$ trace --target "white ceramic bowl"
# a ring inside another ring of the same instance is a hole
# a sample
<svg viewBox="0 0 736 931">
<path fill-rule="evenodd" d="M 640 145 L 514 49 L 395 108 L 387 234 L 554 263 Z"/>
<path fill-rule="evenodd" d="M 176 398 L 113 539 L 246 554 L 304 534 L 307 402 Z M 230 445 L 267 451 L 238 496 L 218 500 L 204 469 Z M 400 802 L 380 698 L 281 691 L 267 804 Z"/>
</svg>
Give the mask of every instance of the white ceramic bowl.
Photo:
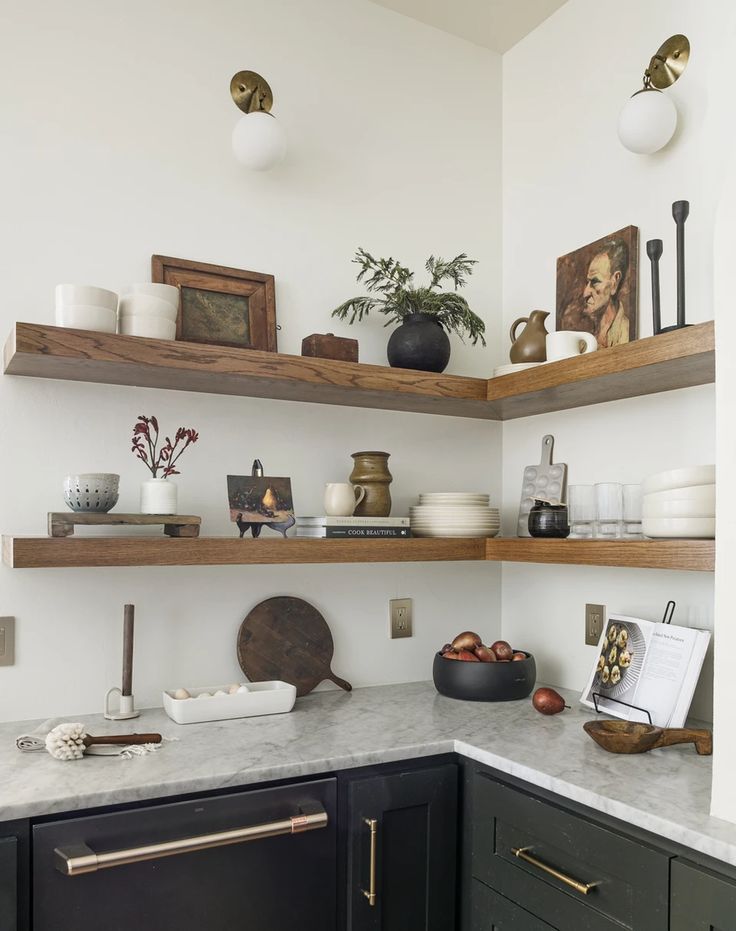
<svg viewBox="0 0 736 931">
<path fill-rule="evenodd" d="M 711 485 L 715 483 L 715 465 L 703 465 L 666 471 L 651 475 L 642 482 L 642 494 L 646 495 L 651 493 L 694 486 Z"/>
<path fill-rule="evenodd" d="M 57 326 L 109 333 L 116 333 L 117 319 L 116 313 L 108 308 L 99 306 L 79 305 L 68 305 L 61 307 L 57 306 L 55 316 Z"/>
<path fill-rule="evenodd" d="M 117 310 L 118 295 L 114 292 L 99 287 L 69 284 L 58 284 L 55 290 L 56 308 L 67 305 L 88 305 L 104 307 L 110 310 Z"/>
<path fill-rule="evenodd" d="M 642 521 L 642 531 L 645 536 L 655 538 L 694 539 L 711 539 L 715 537 L 715 518 L 647 518 Z"/>
<path fill-rule="evenodd" d="M 169 301 L 156 297 L 144 294 L 133 294 L 121 297 L 118 308 L 118 314 L 120 318 L 128 316 L 143 316 L 173 321 L 177 319 L 178 308 Z"/>
<path fill-rule="evenodd" d="M 716 487 L 713 483 L 708 485 L 693 486 L 651 493 L 643 496 L 642 501 L 651 505 L 660 504 L 676 501 L 686 501 L 697 505 L 701 511 L 701 515 L 709 516 L 715 512 L 716 498 Z"/>
<path fill-rule="evenodd" d="M 178 309 L 179 302 L 179 289 L 174 286 L 162 283 L 140 283 L 126 285 L 121 288 L 120 294 L 122 298 L 129 295 L 144 295 L 168 302 Z"/>
<path fill-rule="evenodd" d="M 121 317 L 119 321 L 119 330 L 121 334 L 165 340 L 174 340 L 176 335 L 176 325 L 174 321 L 153 317 L 132 315 Z"/>
<path fill-rule="evenodd" d="M 643 498 L 642 507 L 642 514 L 644 519 L 689 518 L 715 518 L 715 509 L 704 506 L 696 501 L 683 500 L 653 501 L 649 500 L 650 496 Z"/>
<path fill-rule="evenodd" d="M 105 513 L 112 509 L 118 501 L 119 475 L 111 473 L 88 473 L 90 474 L 68 475 L 64 481 L 64 500 L 71 510 L 78 512 L 86 512 Z"/>
</svg>

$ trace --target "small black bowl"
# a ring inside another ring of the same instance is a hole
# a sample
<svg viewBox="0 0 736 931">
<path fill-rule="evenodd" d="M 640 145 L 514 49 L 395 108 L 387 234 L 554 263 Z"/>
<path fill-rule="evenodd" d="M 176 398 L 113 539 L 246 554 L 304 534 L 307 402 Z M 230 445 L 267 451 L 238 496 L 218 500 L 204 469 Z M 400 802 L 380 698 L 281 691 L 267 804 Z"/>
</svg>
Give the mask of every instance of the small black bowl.
<svg viewBox="0 0 736 931">
<path fill-rule="evenodd" d="M 438 652 L 434 657 L 433 670 L 433 678 L 436 689 L 442 695 L 456 699 L 472 701 L 508 701 L 524 699 L 529 696 L 534 688 L 536 677 L 536 664 L 532 654 L 526 653 L 527 659 L 517 661 L 488 663 L 446 659 Z"/>
</svg>

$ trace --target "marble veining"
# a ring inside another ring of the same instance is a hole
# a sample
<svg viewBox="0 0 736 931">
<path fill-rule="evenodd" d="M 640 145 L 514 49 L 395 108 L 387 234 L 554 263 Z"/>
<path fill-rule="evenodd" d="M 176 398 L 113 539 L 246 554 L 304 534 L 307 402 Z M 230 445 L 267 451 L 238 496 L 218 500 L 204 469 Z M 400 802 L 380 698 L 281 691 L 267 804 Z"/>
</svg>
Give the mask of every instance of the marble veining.
<svg viewBox="0 0 736 931">
<path fill-rule="evenodd" d="M 145 710 L 133 723 L 137 731 L 156 731 L 176 739 L 154 754 L 125 761 L 117 757 L 87 757 L 81 761 L 61 762 L 44 753 L 20 753 L 14 743 L 16 736 L 38 727 L 39 721 L 0 725 L 0 820 L 10 820 L 256 783 L 455 751 L 507 774 L 736 866 L 736 826 L 709 815 L 712 767 L 710 758 L 697 756 L 692 746 L 674 747 L 634 756 L 608 755 L 583 733 L 582 723 L 594 715 L 577 704 L 577 693 L 565 693 L 571 709 L 549 719 L 535 712 L 528 701 L 492 704 L 459 702 L 439 696 L 430 681 L 343 691 L 321 691 L 299 699 L 292 713 L 223 722 L 178 726 L 160 709 Z M 124 733 L 124 724 L 97 715 L 80 717 L 90 733 Z"/>
</svg>

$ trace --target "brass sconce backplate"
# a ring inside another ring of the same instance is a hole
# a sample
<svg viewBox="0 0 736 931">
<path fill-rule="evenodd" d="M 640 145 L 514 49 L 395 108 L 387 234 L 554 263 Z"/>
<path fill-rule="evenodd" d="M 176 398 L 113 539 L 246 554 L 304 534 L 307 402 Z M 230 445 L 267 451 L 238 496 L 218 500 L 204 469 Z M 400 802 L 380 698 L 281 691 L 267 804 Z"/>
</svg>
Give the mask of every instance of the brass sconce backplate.
<svg viewBox="0 0 736 931">
<path fill-rule="evenodd" d="M 675 83 L 687 66 L 690 53 L 690 44 L 687 37 L 681 34 L 672 36 L 665 41 L 650 62 L 645 77 L 653 88 L 661 90 L 670 86 Z"/>
<path fill-rule="evenodd" d="M 273 96 L 270 86 L 263 77 L 253 71 L 242 71 L 235 74 L 231 80 L 230 85 L 231 96 L 240 110 L 246 113 L 251 113 L 255 111 L 261 111 L 270 112 L 273 104 Z"/>
</svg>

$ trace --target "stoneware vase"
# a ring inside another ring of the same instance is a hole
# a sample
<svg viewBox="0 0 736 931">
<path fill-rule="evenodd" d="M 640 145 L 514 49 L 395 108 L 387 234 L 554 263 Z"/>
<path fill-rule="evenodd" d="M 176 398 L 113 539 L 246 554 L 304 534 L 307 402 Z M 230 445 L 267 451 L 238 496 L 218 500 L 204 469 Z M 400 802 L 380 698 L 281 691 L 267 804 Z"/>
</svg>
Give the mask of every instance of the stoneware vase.
<svg viewBox="0 0 736 931">
<path fill-rule="evenodd" d="M 548 335 L 545 324 L 545 320 L 549 315 L 549 311 L 535 310 L 527 317 L 521 317 L 514 321 L 510 329 L 511 349 L 509 354 L 511 362 L 515 364 L 524 363 L 540 363 L 546 361 L 546 340 Z M 526 324 L 520 335 L 516 336 L 517 329 L 521 323 Z"/>
<path fill-rule="evenodd" d="M 400 325 L 392 333 L 387 346 L 387 354 L 389 365 L 393 367 L 435 372 L 443 372 L 449 362 L 451 349 L 449 339 L 444 329 L 432 316 L 422 313 L 407 315 Z"/>
<path fill-rule="evenodd" d="M 154 478 L 141 483 L 140 498 L 140 510 L 142 514 L 177 514 L 177 485 L 169 479 L 161 478 Z"/>
<path fill-rule="evenodd" d="M 390 515 L 391 507 L 391 499 L 389 486 L 392 481 L 392 476 L 388 467 L 389 453 L 374 451 L 363 451 L 352 454 L 354 466 L 350 476 L 351 483 L 362 486 L 366 493 L 355 509 L 354 514 L 358 516 L 384 517 Z"/>
</svg>

